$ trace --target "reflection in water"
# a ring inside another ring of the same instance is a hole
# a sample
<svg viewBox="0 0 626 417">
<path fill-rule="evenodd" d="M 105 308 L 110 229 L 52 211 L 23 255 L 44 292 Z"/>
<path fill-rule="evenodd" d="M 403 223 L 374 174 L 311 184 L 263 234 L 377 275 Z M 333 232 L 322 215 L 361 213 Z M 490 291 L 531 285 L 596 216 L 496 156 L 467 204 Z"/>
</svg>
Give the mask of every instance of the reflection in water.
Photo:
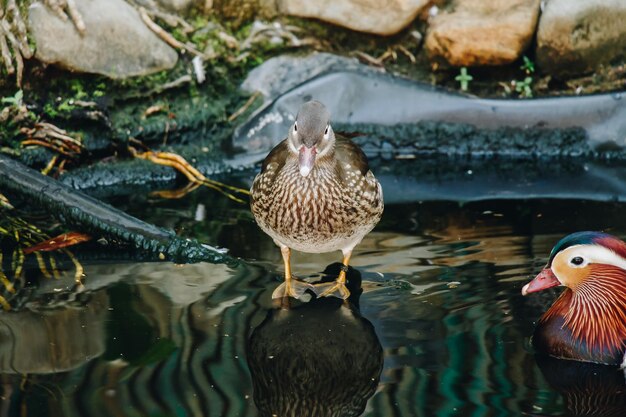
<svg viewBox="0 0 626 417">
<path fill-rule="evenodd" d="M 37 311 L 26 310 L 14 313 L 7 313 L 0 315 L 0 373 L 13 374 L 46 373 L 62 372 L 77 368 L 91 359 L 104 353 L 106 340 L 105 321 L 108 305 L 108 300 L 104 292 L 93 294 L 84 305 L 45 309 Z"/>
<path fill-rule="evenodd" d="M 247 417 L 267 416 L 273 406 L 290 403 L 297 393 L 306 400 L 319 397 L 317 415 L 333 415 L 333 408 L 345 407 L 340 415 L 358 415 L 367 401 L 362 417 L 497 417 L 584 415 L 585 410 L 571 406 L 596 401 L 591 414 L 617 416 L 625 406 L 616 399 L 621 388 L 605 376 L 597 379 L 596 393 L 614 393 L 611 404 L 572 394 L 579 391 L 549 385 L 557 371 L 541 372 L 528 346 L 535 322 L 554 300 L 553 291 L 528 299 L 519 294 L 522 285 L 545 264 L 547 254 L 563 234 L 573 230 L 596 229 L 609 222 L 615 235 L 626 236 L 625 204 L 564 201 L 453 203 L 428 203 L 390 207 L 378 230 L 364 238 L 356 261 L 363 278 L 363 293 L 357 298 L 358 278 L 351 273 L 350 288 L 354 295 L 349 308 L 325 299 L 302 305 L 294 303 L 290 311 L 272 310 L 271 292 L 282 279 L 281 263 L 270 239 L 257 230 L 251 219 L 219 204 L 206 206 L 215 228 L 193 220 L 194 209 L 169 207 L 177 202 L 167 201 L 162 206 L 141 204 L 136 213 L 143 218 L 146 210 L 154 210 L 153 222 L 164 221 L 177 229 L 197 230 L 195 237 L 240 251 L 242 258 L 257 260 L 234 269 L 212 264 L 174 265 L 169 263 L 101 262 L 111 254 L 79 254 L 85 268 L 85 291 L 75 303 L 73 268 L 54 279 L 42 277 L 38 265 L 25 265 L 25 281 L 28 297 L 19 310 L 0 314 L 0 417 L 90 416 Z M 334 254 L 296 258 L 296 273 L 303 278 L 336 260 Z M 380 372 L 382 346 L 385 367 Z M 578 374 L 563 379 L 583 380 Z"/>
<path fill-rule="evenodd" d="M 248 344 L 248 360 L 254 388 L 254 400 L 262 416 L 301 417 L 349 417 L 361 415 L 368 400 L 375 392 L 383 365 L 382 347 L 371 323 L 360 315 L 357 309 L 361 278 L 359 272 L 350 267 L 348 274 L 348 287 L 352 297 L 346 302 L 333 298 L 316 299 L 296 307 L 270 310 L 265 319 L 251 334 Z M 339 272 L 339 263 L 327 268 L 324 281 L 332 281 Z"/>
<path fill-rule="evenodd" d="M 576 361 L 558 359 L 542 355 L 537 355 L 536 360 L 545 378 L 552 387 L 563 395 L 568 413 L 570 417 L 594 416 L 599 417 L 624 417 L 626 408 L 626 372 L 614 366 L 610 366 Z"/>
</svg>

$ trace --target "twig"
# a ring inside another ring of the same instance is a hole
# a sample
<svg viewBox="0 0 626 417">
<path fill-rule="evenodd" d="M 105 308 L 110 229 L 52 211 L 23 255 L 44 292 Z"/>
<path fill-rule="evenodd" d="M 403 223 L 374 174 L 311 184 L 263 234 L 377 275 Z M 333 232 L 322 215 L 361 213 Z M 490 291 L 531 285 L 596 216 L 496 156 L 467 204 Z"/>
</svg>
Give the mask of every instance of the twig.
<svg viewBox="0 0 626 417">
<path fill-rule="evenodd" d="M 146 25 L 149 28 L 158 36 L 172 47 L 184 50 L 190 53 L 204 58 L 208 58 L 206 55 L 196 49 L 181 42 L 177 40 L 171 35 L 152 20 L 148 14 L 145 8 L 141 7 L 139 9 L 139 13 L 142 20 Z"/>
<path fill-rule="evenodd" d="M 41 173 L 44 175 L 48 175 L 50 172 L 54 167 L 58 159 L 58 155 L 54 155 L 48 163 L 45 168 L 41 170 Z"/>
<path fill-rule="evenodd" d="M 74 105 L 86 108 L 94 108 L 98 106 L 98 105 L 96 102 L 92 101 L 74 100 Z"/>
<path fill-rule="evenodd" d="M 364 61 L 372 65 L 381 67 L 383 66 L 382 62 L 379 58 L 375 58 L 368 54 L 364 52 L 360 51 L 355 51 L 354 54 L 356 55 Z"/>
<path fill-rule="evenodd" d="M 161 9 L 159 5 L 153 0 L 126 0 L 137 9 L 140 7 L 148 8 L 147 9 L 153 16 L 162 20 L 169 26 L 175 27 L 180 25 L 184 33 L 189 33 L 194 32 L 195 28 L 179 16 L 169 13 Z"/>
<path fill-rule="evenodd" d="M 165 21 L 169 25 L 174 27 L 180 25 L 184 33 L 189 33 L 194 32 L 195 28 L 183 19 L 181 17 L 165 12 L 161 10 L 154 9 L 151 11 L 154 15 L 154 16 Z"/>
<path fill-rule="evenodd" d="M 0 24 L 0 52 L 6 68 L 8 74 L 10 75 L 15 72 L 15 68 L 13 65 L 12 60 L 8 46 L 5 36 L 4 30 Z"/>
<path fill-rule="evenodd" d="M 0 20 L 0 24 L 14 51 L 14 54 L 17 67 L 17 71 L 16 75 L 17 81 L 17 85 L 21 86 L 22 77 L 24 65 L 22 57 L 20 51 L 20 47 L 19 43 L 10 29 L 5 19 Z"/>
<path fill-rule="evenodd" d="M 29 59 L 32 57 L 33 52 L 28 44 L 28 40 L 27 36 L 28 32 L 24 21 L 21 16 L 19 8 L 16 3 L 16 0 L 8 0 L 7 5 L 7 11 L 12 13 L 13 17 L 13 24 L 17 31 L 18 35 L 18 39 L 21 53 L 24 58 Z"/>
<path fill-rule="evenodd" d="M 168 83 L 163 84 L 154 88 L 154 89 L 150 90 L 147 95 L 158 94 L 162 93 L 162 92 L 170 89 L 175 88 L 187 83 L 191 83 L 193 79 L 191 75 L 187 74 L 187 75 L 182 76 L 177 79 L 172 81 Z"/>
<path fill-rule="evenodd" d="M 402 45 L 398 45 L 397 48 L 407 56 L 411 62 L 411 63 L 415 64 L 416 62 L 416 58 L 407 48 Z"/>
<path fill-rule="evenodd" d="M 199 171 L 185 160 L 182 156 L 167 152 L 157 152 L 147 151 L 139 154 L 134 148 L 129 147 L 129 150 L 134 157 L 148 160 L 157 164 L 172 167 L 184 175 L 191 183 L 199 183 L 209 188 L 211 188 L 221 193 L 230 199 L 240 203 L 245 203 L 243 200 L 224 190 L 225 189 L 242 194 L 249 195 L 249 191 L 239 188 L 227 185 L 207 178 Z"/>
<path fill-rule="evenodd" d="M 74 156 L 69 152 L 68 151 L 49 142 L 48 142 L 41 140 L 32 139 L 28 139 L 21 142 L 22 146 L 35 145 L 45 147 L 53 150 L 61 154 L 70 157 Z"/>
<path fill-rule="evenodd" d="M 244 105 L 228 117 L 228 121 L 231 122 L 233 121 L 246 111 L 255 101 L 260 95 L 260 91 L 256 91 L 246 102 Z"/>
<path fill-rule="evenodd" d="M 68 18 L 64 11 L 64 5 L 63 3 L 59 3 L 59 0 L 44 0 L 45 4 L 53 10 L 58 16 L 60 18 L 64 21 L 67 21 Z"/>
<path fill-rule="evenodd" d="M 13 207 L 10 203 L 9 201 L 4 195 L 0 194 L 0 207 L 3 207 L 7 209 L 13 209 Z"/>
<path fill-rule="evenodd" d="M 77 9 L 75 2 L 75 0 L 67 0 L 67 5 L 68 11 L 79 33 L 82 35 L 84 34 L 86 29 L 85 24 L 80 13 Z"/>
</svg>

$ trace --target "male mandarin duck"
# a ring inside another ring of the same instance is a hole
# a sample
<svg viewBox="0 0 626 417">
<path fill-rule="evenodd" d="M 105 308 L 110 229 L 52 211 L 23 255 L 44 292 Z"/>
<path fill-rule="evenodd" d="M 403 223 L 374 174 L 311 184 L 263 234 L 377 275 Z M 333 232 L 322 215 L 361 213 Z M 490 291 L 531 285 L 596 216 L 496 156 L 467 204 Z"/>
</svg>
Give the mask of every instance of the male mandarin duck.
<svg viewBox="0 0 626 417">
<path fill-rule="evenodd" d="M 587 231 L 572 234 L 564 238 L 553 248 L 547 265 L 534 279 L 522 288 L 523 295 L 562 285 L 567 288 L 541 318 L 535 330 L 532 343 L 538 351 L 560 358 L 614 365 L 624 364 L 626 360 L 626 243 L 613 236 L 604 233 Z"/>
<path fill-rule="evenodd" d="M 261 172 L 256 176 L 251 189 L 251 210 L 261 229 L 270 236 L 281 249 L 285 270 L 285 281 L 273 293 L 272 298 L 292 297 L 298 298 L 309 288 L 320 296 L 334 296 L 345 299 L 350 295 L 345 285 L 347 267 L 354 247 L 371 231 L 381 218 L 383 210 L 383 196 L 381 187 L 369 168 L 366 156 L 358 146 L 348 139 L 335 135 L 330 124 L 330 114 L 323 104 L 317 101 L 309 101 L 302 105 L 285 139 L 272 149 L 263 162 Z M 344 268 L 334 282 L 313 286 L 292 277 L 290 263 L 291 249 L 309 253 L 321 253 L 342 250 Z"/>
</svg>

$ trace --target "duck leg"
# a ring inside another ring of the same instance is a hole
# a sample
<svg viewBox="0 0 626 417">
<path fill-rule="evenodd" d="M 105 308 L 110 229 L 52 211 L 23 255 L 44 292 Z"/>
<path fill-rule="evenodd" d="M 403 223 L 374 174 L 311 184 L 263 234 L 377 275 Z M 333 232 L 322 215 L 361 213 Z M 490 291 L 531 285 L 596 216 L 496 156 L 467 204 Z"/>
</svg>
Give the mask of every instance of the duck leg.
<svg viewBox="0 0 626 417">
<path fill-rule="evenodd" d="M 285 297 L 292 297 L 298 299 L 304 294 L 307 289 L 309 289 L 315 292 L 313 285 L 293 277 L 291 273 L 290 260 L 291 251 L 289 247 L 282 245 L 280 245 L 282 257 L 283 257 L 285 272 L 285 277 L 284 282 L 275 289 L 272 295 L 273 300 Z"/>
<path fill-rule="evenodd" d="M 318 297 L 323 297 L 332 296 L 343 299 L 347 299 L 349 297 L 350 293 L 346 286 L 346 274 L 348 270 L 350 258 L 352 253 L 352 249 L 348 250 L 343 250 L 342 268 L 337 279 L 333 282 L 317 284 L 315 286 L 315 291 Z"/>
</svg>

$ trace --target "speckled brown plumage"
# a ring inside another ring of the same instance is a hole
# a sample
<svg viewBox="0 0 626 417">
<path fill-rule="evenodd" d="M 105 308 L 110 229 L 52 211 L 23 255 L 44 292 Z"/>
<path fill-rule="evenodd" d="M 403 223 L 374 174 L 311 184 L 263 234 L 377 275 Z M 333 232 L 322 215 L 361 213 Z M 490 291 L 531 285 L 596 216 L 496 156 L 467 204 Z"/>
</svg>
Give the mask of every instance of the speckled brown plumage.
<svg viewBox="0 0 626 417">
<path fill-rule="evenodd" d="M 314 108 L 310 110 L 303 106 L 288 138 L 277 145 L 266 157 L 260 174 L 255 178 L 251 191 L 251 209 L 258 224 L 284 251 L 286 270 L 286 280 L 289 280 L 288 248 L 311 253 L 319 253 L 341 250 L 344 255 L 344 265 L 348 262 L 352 250 L 379 221 L 383 211 L 383 199 L 381 186 L 369 169 L 366 157 L 357 145 L 346 138 L 335 137 L 327 119 L 318 116 L 317 112 L 326 111 L 321 104 L 314 102 Z M 303 171 L 302 166 L 307 164 L 307 151 L 314 161 L 310 170 Z M 348 295 L 341 290 L 339 296 L 344 298 Z M 309 139 L 320 136 L 316 142 Z"/>
</svg>

